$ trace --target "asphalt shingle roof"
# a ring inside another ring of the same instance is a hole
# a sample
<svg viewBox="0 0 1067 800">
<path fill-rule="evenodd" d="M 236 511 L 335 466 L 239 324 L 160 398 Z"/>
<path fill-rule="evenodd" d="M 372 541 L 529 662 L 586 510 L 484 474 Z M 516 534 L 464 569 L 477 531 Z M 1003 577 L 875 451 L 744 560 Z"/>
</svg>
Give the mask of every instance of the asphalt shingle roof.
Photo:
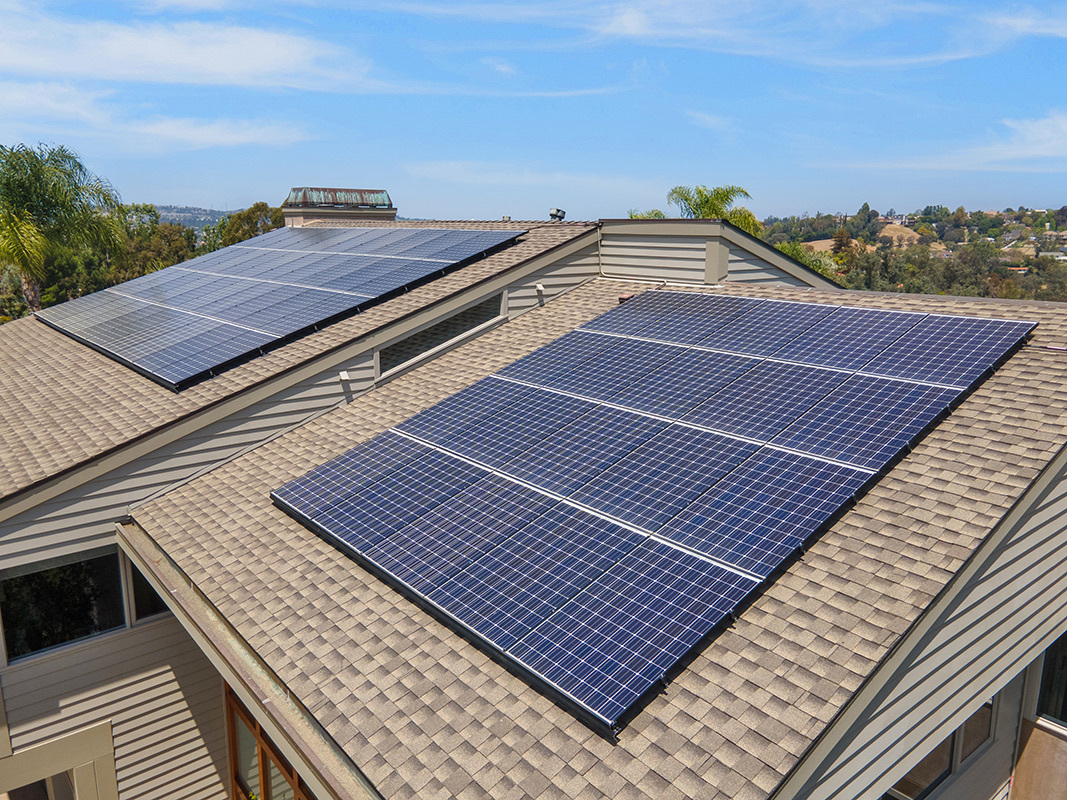
<svg viewBox="0 0 1067 800">
<path fill-rule="evenodd" d="M 446 227 L 528 230 L 513 246 L 371 309 L 231 369 L 218 376 L 176 394 L 30 317 L 0 325 L 0 472 L 0 501 L 276 376 L 307 361 L 576 238 L 595 228 L 595 223 L 549 223 L 543 222 L 494 222 L 424 223 L 360 222 L 359 226 Z"/>
<path fill-rule="evenodd" d="M 1040 324 L 1031 343 L 1011 358 L 764 591 L 727 630 L 716 636 L 620 734 L 618 744 L 609 743 L 271 504 L 269 491 L 609 309 L 621 294 L 645 290 L 650 285 L 598 279 L 577 289 L 137 509 L 133 517 L 196 585 L 387 798 L 732 798 L 756 800 L 768 795 L 1056 452 L 1067 442 L 1067 351 L 1067 305 L 803 290 L 745 285 L 725 288 L 731 293 L 884 308 L 1037 320 Z"/>
</svg>

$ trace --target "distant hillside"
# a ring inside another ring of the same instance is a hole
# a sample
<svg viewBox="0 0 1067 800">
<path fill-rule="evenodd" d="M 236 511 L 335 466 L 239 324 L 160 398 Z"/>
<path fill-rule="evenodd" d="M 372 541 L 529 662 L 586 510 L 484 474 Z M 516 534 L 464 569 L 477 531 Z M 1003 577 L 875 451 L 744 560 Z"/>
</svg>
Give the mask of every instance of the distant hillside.
<svg viewBox="0 0 1067 800">
<path fill-rule="evenodd" d="M 207 225 L 214 225 L 222 218 L 243 209 L 237 209 L 229 211 L 225 211 L 195 207 L 164 205 L 155 205 L 160 215 L 160 221 L 180 224 L 197 229 L 200 229 Z"/>
</svg>

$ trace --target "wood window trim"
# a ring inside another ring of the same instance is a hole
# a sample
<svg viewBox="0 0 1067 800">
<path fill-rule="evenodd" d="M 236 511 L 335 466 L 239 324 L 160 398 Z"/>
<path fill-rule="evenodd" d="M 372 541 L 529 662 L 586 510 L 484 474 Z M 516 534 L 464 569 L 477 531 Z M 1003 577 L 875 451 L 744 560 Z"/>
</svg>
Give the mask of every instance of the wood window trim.
<svg viewBox="0 0 1067 800">
<path fill-rule="evenodd" d="M 237 778 L 237 730 L 234 720 L 239 717 L 256 741 L 257 763 L 260 785 L 258 800 L 277 800 L 270 797 L 271 790 L 270 786 L 271 764 L 284 779 L 292 792 L 293 800 L 315 800 L 314 796 L 295 770 L 273 744 L 253 715 L 247 709 L 229 686 L 225 687 L 225 696 L 230 793 L 232 800 L 250 800 Z"/>
</svg>

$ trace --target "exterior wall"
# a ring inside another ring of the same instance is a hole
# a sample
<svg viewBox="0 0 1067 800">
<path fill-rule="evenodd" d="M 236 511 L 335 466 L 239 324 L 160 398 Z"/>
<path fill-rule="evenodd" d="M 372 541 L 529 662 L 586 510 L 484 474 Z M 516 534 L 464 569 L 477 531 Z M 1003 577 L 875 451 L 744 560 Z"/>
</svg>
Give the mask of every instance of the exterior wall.
<svg viewBox="0 0 1067 800">
<path fill-rule="evenodd" d="M 224 778 L 226 761 L 221 677 L 174 618 L 169 615 L 118 633 L 75 644 L 0 669 L 8 726 L 15 758 L 73 731 L 110 721 L 119 796 L 122 800 L 152 799 L 161 797 L 205 800 L 225 797 Z M 68 766 L 43 764 L 41 778 Z M 0 758 L 0 774 L 6 761 Z"/>
<path fill-rule="evenodd" d="M 1018 737 L 1024 679 L 1024 673 L 1019 673 L 999 695 L 991 742 L 979 750 L 970 761 L 965 763 L 959 772 L 951 776 L 930 796 L 929 800 L 1007 800 L 1011 791 L 1012 773 L 1016 742 Z"/>
<path fill-rule="evenodd" d="M 736 283 L 742 282 L 751 283 L 770 283 L 801 287 L 810 286 L 811 284 L 774 267 L 755 254 L 741 248 L 734 244 L 728 244 L 729 255 L 728 270 L 728 281 Z"/>
<path fill-rule="evenodd" d="M 601 274 L 610 277 L 702 285 L 728 281 L 732 283 L 770 283 L 800 287 L 839 288 L 836 284 L 810 271 L 768 245 L 717 220 L 679 220 L 645 221 L 610 220 L 602 222 L 600 248 Z"/>
<path fill-rule="evenodd" d="M 806 796 L 815 799 L 835 797 L 878 798 L 990 697 L 1011 682 L 1067 628 L 1067 456 L 1062 452 L 940 597 L 906 637 L 903 643 L 854 699 L 847 716 L 839 719 L 775 796 L 780 797 Z"/>
<path fill-rule="evenodd" d="M 549 300 L 593 278 L 597 277 L 600 271 L 600 255 L 596 244 L 592 244 L 581 251 L 550 266 L 537 271 L 522 281 L 511 285 L 507 292 L 507 313 L 509 318 L 513 318 L 531 309 L 542 305 Z M 543 292 L 539 293 L 536 287 L 539 283 L 543 288 Z"/>
<path fill-rule="evenodd" d="M 704 284 L 706 268 L 706 242 L 704 237 L 680 235 L 657 234 L 613 233 L 606 231 L 602 233 L 600 250 L 601 274 L 610 277 L 677 283 Z"/>
</svg>

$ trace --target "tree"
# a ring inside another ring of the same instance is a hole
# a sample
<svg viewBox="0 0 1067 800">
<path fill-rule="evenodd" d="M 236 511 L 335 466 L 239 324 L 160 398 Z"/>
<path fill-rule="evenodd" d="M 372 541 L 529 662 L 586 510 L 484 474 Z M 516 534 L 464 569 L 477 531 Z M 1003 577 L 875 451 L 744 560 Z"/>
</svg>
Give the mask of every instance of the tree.
<svg viewBox="0 0 1067 800">
<path fill-rule="evenodd" d="M 738 186 L 726 185 L 709 189 L 701 184 L 694 187 L 677 186 L 668 192 L 667 199 L 669 204 L 678 206 L 681 218 L 722 219 L 755 236 L 759 236 L 762 231 L 762 225 L 750 210 L 744 207 L 733 207 L 737 198 L 750 198 L 749 192 Z M 661 219 L 667 217 L 661 210 L 654 209 L 646 212 L 629 211 L 630 218 L 646 218 Z"/>
<path fill-rule="evenodd" d="M 41 309 L 41 282 L 45 277 L 46 258 L 60 249 L 93 246 L 113 249 L 122 238 L 117 218 L 108 215 L 118 207 L 118 196 L 109 184 L 86 169 L 76 154 L 64 147 L 49 147 L 42 144 L 35 148 L 20 144 L 10 148 L 0 145 L 0 264 L 10 265 L 18 273 L 25 302 L 31 312 Z"/>
</svg>

